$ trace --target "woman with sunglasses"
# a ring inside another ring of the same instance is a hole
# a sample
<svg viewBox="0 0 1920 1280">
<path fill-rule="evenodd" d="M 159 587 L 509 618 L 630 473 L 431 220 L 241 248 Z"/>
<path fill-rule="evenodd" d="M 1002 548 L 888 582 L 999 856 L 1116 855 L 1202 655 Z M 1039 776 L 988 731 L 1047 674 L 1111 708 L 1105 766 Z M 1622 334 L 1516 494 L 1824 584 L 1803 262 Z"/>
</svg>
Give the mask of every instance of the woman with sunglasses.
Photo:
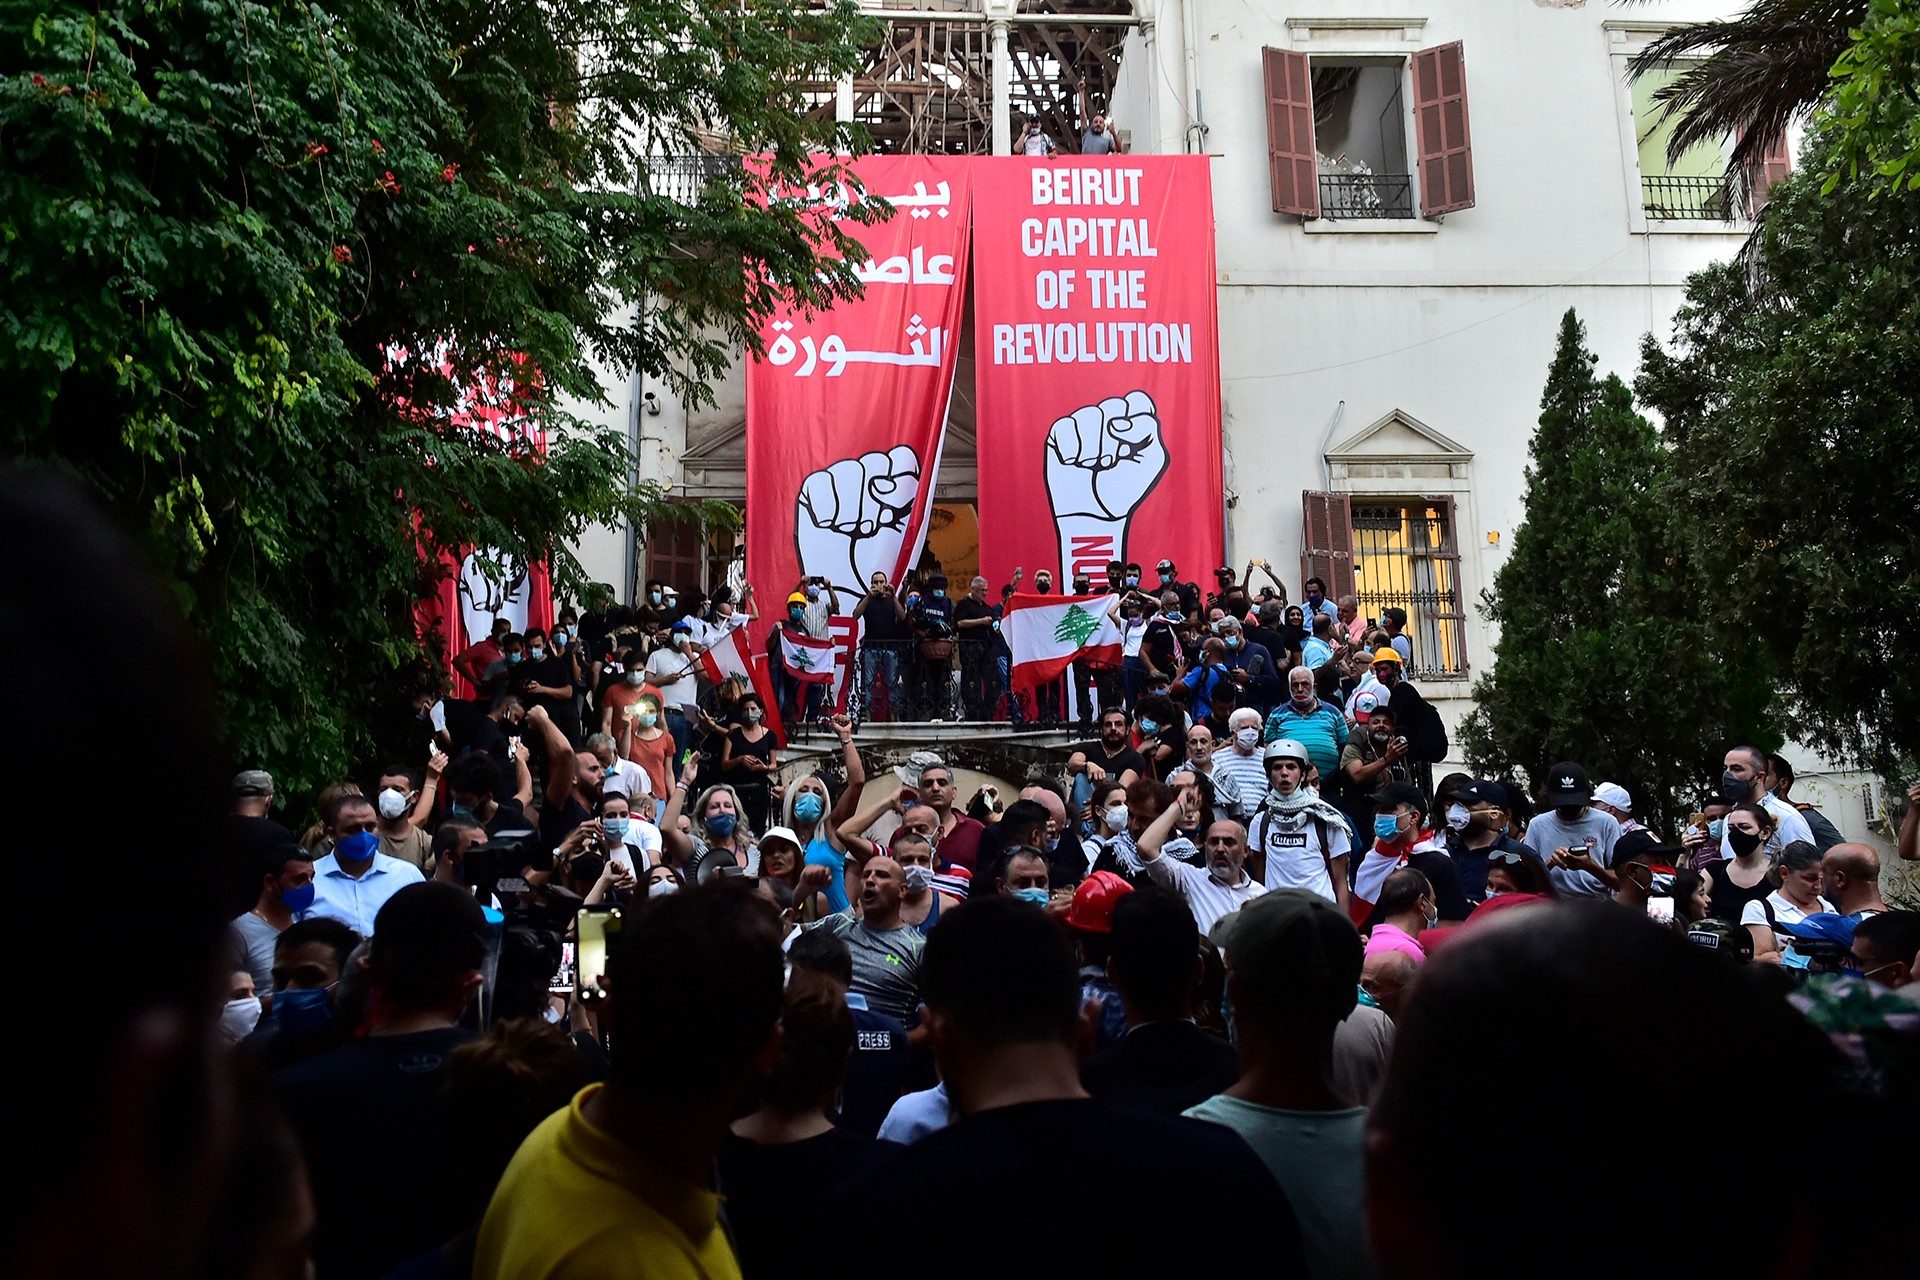
<svg viewBox="0 0 1920 1280">
<path fill-rule="evenodd" d="M 1544 865 L 1532 851 L 1496 847 L 1488 851 L 1488 867 L 1486 883 L 1486 895 L 1489 900 L 1502 893 L 1521 893 L 1553 896 L 1552 886 Z"/>
</svg>

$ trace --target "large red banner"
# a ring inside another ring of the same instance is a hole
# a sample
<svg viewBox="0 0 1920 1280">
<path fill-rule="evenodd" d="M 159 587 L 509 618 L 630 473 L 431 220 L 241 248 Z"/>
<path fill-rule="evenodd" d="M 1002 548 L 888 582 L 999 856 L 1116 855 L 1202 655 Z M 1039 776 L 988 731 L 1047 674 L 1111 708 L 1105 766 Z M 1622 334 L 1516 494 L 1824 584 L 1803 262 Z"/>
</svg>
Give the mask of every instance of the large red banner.
<svg viewBox="0 0 1920 1280">
<path fill-rule="evenodd" d="M 801 577 L 822 577 L 839 590 L 833 633 L 843 660 L 852 640 L 851 613 L 876 572 L 898 586 L 923 544 L 952 390 L 966 284 L 971 167 L 968 157 L 864 156 L 850 165 L 868 197 L 883 197 L 894 210 L 883 223 L 845 226 L 869 255 L 856 270 L 865 284 L 863 296 L 816 315 L 781 309 L 766 318 L 767 357 L 750 365 L 747 378 L 747 573 L 768 612 L 754 632 L 762 640 Z M 830 205 L 847 195 L 813 189 L 803 193 L 775 190 L 772 197 Z"/>
<path fill-rule="evenodd" d="M 1008 581 L 1015 567 L 1054 569 L 1062 588 L 1076 571 L 1100 580 L 1109 561 L 1172 559 L 1187 579 L 1217 567 L 1223 553 L 1223 489 L 1218 341 L 1210 177 L 1206 156 L 1127 156 L 1070 159 L 992 158 L 974 160 L 975 326 L 982 573 L 994 582 Z"/>
</svg>

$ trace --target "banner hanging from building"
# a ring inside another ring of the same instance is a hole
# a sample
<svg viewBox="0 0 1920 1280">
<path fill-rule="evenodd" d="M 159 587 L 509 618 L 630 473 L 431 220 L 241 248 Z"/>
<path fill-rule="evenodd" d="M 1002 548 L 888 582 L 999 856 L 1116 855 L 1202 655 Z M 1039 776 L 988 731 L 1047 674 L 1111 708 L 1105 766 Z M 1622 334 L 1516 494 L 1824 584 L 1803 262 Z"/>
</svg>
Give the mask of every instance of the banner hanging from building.
<svg viewBox="0 0 1920 1280">
<path fill-rule="evenodd" d="M 855 639 L 851 614 L 876 571 L 898 586 L 923 546 L 955 373 L 968 267 L 971 161 L 966 156 L 863 156 L 850 166 L 869 197 L 883 197 L 894 209 L 887 221 L 871 225 L 843 224 L 869 254 L 857 269 L 865 295 L 816 315 L 781 309 L 765 319 L 766 357 L 748 367 L 746 426 L 748 578 L 766 599 L 782 599 L 802 577 L 822 579 L 838 590 L 832 633 L 843 665 Z M 814 187 L 803 193 L 773 192 L 773 199 L 809 200 L 831 206 L 837 196 Z M 762 640 L 772 622 L 768 618 L 754 632 Z"/>
<path fill-rule="evenodd" d="M 1224 503 L 1217 315 L 1209 161 L 1205 156 L 1109 156 L 1047 161 L 1013 157 L 974 160 L 975 363 L 982 573 L 995 583 L 1009 580 L 1015 567 L 1053 569 L 1063 585 L 1076 572 L 1100 579 L 1109 561 L 1173 559 L 1185 578 L 1202 577 L 1222 560 Z"/>
</svg>

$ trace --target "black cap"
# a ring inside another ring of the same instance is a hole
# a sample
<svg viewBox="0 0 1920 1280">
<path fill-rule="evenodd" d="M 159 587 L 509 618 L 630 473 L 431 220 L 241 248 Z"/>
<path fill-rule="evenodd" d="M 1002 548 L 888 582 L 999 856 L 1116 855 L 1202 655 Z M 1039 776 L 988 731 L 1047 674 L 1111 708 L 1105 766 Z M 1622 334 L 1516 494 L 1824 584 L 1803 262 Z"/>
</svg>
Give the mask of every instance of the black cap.
<svg viewBox="0 0 1920 1280">
<path fill-rule="evenodd" d="M 1233 579 L 1235 576 L 1233 569 L 1223 566 L 1215 570 L 1215 574 L 1216 578 Z"/>
<path fill-rule="evenodd" d="M 1504 809 L 1510 807 L 1510 800 L 1504 787 L 1497 782 L 1483 779 L 1474 779 L 1454 792 L 1453 797 L 1456 802 L 1467 805 L 1477 802 L 1492 804 Z"/>
<path fill-rule="evenodd" d="M 1577 763 L 1568 761 L 1554 764 L 1547 774 L 1545 793 L 1548 803 L 1556 807 L 1588 804 L 1591 800 L 1591 786 L 1586 770 Z"/>
<path fill-rule="evenodd" d="M 1429 811 L 1427 799 L 1418 789 L 1410 784 L 1395 782 L 1384 785 L 1371 798 L 1379 808 L 1390 809 L 1403 804 L 1411 805 L 1419 814 L 1424 815 Z"/>
<path fill-rule="evenodd" d="M 1176 565 L 1169 559 L 1162 558 L 1155 567 L 1158 570 L 1174 571 Z"/>
<path fill-rule="evenodd" d="M 1611 856 L 1612 866 L 1618 867 L 1633 859 L 1646 855 L 1651 855 L 1655 863 L 1661 865 L 1671 865 L 1673 859 L 1683 851 L 1680 845 L 1662 845 L 1654 834 L 1645 830 L 1635 830 L 1623 834 L 1615 841 Z"/>
</svg>

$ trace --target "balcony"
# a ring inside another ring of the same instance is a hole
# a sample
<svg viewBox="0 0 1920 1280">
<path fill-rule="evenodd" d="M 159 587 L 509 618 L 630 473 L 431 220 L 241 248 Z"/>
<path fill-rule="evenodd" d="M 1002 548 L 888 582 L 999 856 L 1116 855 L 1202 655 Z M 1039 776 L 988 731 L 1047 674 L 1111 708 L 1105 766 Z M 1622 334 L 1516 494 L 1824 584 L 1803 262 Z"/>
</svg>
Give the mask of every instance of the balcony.
<svg viewBox="0 0 1920 1280">
<path fill-rule="evenodd" d="M 1320 173 L 1319 178 L 1320 218 L 1340 220 L 1365 219 L 1410 219 L 1414 217 L 1410 175 L 1355 173 Z"/>
<path fill-rule="evenodd" d="M 651 157 L 646 162 L 645 183 L 648 194 L 666 198 L 683 205 L 697 205 L 703 191 L 713 182 L 740 168 L 741 158 L 731 155 L 687 154 Z"/>
<path fill-rule="evenodd" d="M 1727 180 L 1719 176 L 1643 176 L 1642 181 L 1643 211 L 1649 220 L 1688 221 L 1732 221 L 1736 215 L 1732 189 Z"/>
</svg>

